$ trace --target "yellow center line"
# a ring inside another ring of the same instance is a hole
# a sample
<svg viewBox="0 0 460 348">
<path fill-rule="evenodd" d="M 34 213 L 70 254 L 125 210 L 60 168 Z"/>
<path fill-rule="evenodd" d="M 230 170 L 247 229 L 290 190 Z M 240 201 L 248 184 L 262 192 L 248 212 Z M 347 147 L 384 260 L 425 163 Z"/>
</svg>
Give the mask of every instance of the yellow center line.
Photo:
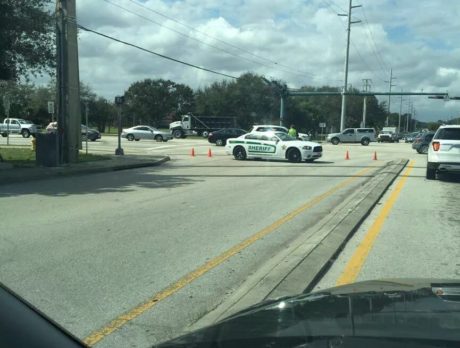
<svg viewBox="0 0 460 348">
<path fill-rule="evenodd" d="M 97 343 L 132 320 L 136 318 L 154 306 L 158 303 L 174 294 L 203 275 L 262 238 L 268 235 L 287 222 L 306 210 L 318 204 L 336 192 L 345 187 L 364 175 L 375 167 L 368 167 L 359 171 L 351 177 L 343 181 L 329 190 L 306 203 L 248 238 L 207 262 L 193 271 L 187 274 L 166 288 L 136 307 L 113 320 L 104 327 L 92 333 L 84 339 L 84 343 L 91 346 Z"/>
<path fill-rule="evenodd" d="M 376 219 L 367 232 L 363 240 L 357 248 L 347 264 L 344 270 L 338 279 L 335 285 L 342 285 L 352 283 L 356 280 L 358 275 L 364 264 L 381 230 L 386 219 L 391 211 L 393 206 L 397 200 L 403 188 L 414 165 L 414 161 L 411 161 L 391 194 L 382 208 Z"/>
</svg>

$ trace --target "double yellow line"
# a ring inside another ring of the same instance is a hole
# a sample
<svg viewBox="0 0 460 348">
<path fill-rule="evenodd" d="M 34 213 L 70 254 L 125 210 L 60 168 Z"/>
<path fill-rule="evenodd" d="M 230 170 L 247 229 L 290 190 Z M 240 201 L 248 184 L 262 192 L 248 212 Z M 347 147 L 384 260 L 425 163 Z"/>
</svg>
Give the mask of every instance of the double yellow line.
<svg viewBox="0 0 460 348">
<path fill-rule="evenodd" d="M 99 342 L 104 338 L 153 307 L 158 303 L 174 294 L 206 273 L 213 269 L 262 238 L 268 235 L 285 223 L 291 220 L 303 212 L 318 204 L 341 189 L 347 186 L 370 171 L 373 167 L 368 167 L 361 170 L 351 177 L 343 181 L 326 192 L 314 198 L 278 220 L 216 257 L 207 262 L 193 271 L 187 274 L 163 290 L 131 310 L 121 315 L 102 328 L 92 333 L 84 339 L 84 343 L 91 346 Z"/>
</svg>

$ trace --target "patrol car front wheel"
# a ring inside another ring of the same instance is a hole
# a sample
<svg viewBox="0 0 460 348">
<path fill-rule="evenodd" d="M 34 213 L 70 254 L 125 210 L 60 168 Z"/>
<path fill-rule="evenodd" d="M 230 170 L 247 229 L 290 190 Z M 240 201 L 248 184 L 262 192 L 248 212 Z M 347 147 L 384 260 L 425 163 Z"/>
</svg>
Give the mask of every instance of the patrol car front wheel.
<svg viewBox="0 0 460 348">
<path fill-rule="evenodd" d="M 241 146 L 237 146 L 233 151 L 234 158 L 237 160 L 245 160 L 247 157 L 245 149 Z"/>
<path fill-rule="evenodd" d="M 301 155 L 299 150 L 294 148 L 289 150 L 288 150 L 287 154 L 287 158 L 290 162 L 297 163 L 301 161 Z"/>
</svg>

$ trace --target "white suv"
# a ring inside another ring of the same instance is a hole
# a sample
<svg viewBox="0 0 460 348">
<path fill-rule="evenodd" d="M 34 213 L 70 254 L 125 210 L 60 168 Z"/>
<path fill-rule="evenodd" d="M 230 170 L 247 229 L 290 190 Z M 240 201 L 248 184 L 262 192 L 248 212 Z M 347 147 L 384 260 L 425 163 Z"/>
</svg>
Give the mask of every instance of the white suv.
<svg viewBox="0 0 460 348">
<path fill-rule="evenodd" d="M 426 173 L 426 178 L 431 180 L 436 179 L 436 172 L 460 172 L 460 125 L 446 125 L 440 127 L 436 132 L 429 146 Z"/>
<path fill-rule="evenodd" d="M 254 125 L 250 133 L 255 132 L 281 132 L 288 133 L 288 129 L 286 127 L 274 125 Z M 309 141 L 311 137 L 307 134 L 303 133 L 298 133 L 298 138 L 301 140 L 305 141 Z"/>
</svg>

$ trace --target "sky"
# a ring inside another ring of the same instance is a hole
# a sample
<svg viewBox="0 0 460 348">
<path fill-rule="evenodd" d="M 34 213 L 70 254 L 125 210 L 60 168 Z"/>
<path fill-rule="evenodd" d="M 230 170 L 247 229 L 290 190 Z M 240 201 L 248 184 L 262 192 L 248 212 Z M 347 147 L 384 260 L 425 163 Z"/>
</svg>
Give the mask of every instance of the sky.
<svg viewBox="0 0 460 348">
<path fill-rule="evenodd" d="M 109 0 L 77 0 L 77 20 L 81 25 L 161 54 L 228 75 L 235 76 L 250 72 L 285 81 L 290 88 L 305 86 L 343 86 L 346 43 L 346 31 L 347 17 L 337 15 L 347 13 L 349 0 Z M 452 96 L 460 96 L 460 0 L 354 0 L 353 5 L 363 5 L 352 10 L 352 21 L 362 21 L 351 25 L 348 83 L 362 90 L 363 79 L 372 79 L 372 90 L 378 92 L 389 91 L 390 68 L 393 70 L 393 91 L 420 92 L 448 92 Z M 100 95 L 110 99 L 124 92 L 133 82 L 149 78 L 163 78 L 186 84 L 195 89 L 206 87 L 213 82 L 229 78 L 199 70 L 158 57 L 81 30 L 79 37 L 80 79 Z M 445 101 L 412 96 L 403 98 L 402 111 L 407 113 L 410 101 L 414 105 L 417 119 L 422 121 L 447 120 L 460 115 L 460 101 Z M 391 97 L 391 112 L 400 112 L 401 97 Z M 388 102 L 388 96 L 380 99 Z"/>
</svg>

